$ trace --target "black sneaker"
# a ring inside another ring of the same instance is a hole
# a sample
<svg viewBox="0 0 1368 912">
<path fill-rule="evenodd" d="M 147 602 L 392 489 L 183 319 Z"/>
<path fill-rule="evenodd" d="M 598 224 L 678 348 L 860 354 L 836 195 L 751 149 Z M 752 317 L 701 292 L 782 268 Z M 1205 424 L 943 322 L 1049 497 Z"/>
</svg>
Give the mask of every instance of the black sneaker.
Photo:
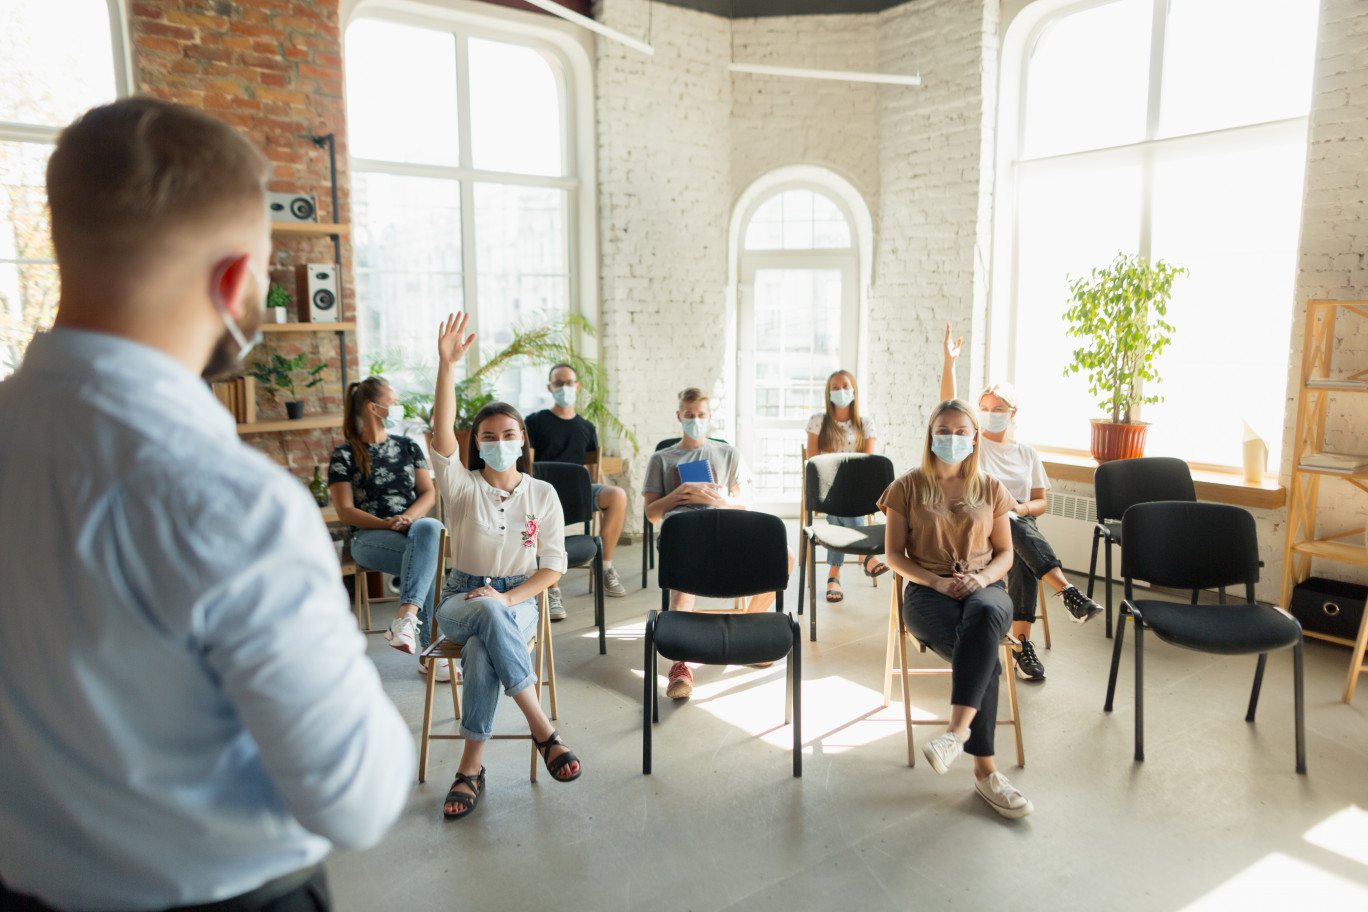
<svg viewBox="0 0 1368 912">
<path fill-rule="evenodd" d="M 1069 586 L 1060 593 L 1062 598 L 1072 617 L 1073 622 L 1081 625 L 1103 612 L 1104 608 L 1095 601 L 1084 594 L 1074 586 Z"/>
<path fill-rule="evenodd" d="M 1045 680 L 1045 670 L 1036 653 L 1032 643 L 1028 639 L 1020 638 L 1020 647 L 1014 651 L 1014 658 L 1017 676 L 1026 681 L 1040 682 Z"/>
</svg>

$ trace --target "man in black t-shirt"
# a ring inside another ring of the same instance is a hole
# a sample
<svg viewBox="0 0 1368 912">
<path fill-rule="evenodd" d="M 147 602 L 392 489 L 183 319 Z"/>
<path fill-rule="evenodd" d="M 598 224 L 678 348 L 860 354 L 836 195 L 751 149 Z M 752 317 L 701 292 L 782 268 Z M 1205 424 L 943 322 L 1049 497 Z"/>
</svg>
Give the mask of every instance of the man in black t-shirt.
<svg viewBox="0 0 1368 912">
<path fill-rule="evenodd" d="M 551 409 L 534 412 L 525 418 L 529 444 L 534 460 L 564 462 L 587 466 L 591 472 L 592 496 L 595 509 L 603 511 L 601 532 L 604 552 L 605 596 L 624 597 L 626 592 L 612 563 L 614 552 L 625 522 L 627 499 L 621 488 L 604 483 L 599 463 L 599 446 L 594 425 L 576 413 L 575 404 L 579 386 L 576 373 L 570 365 L 560 362 L 550 370 L 548 388 L 556 403 Z M 562 620 L 566 615 L 559 588 L 553 586 L 548 592 L 551 620 Z"/>
</svg>

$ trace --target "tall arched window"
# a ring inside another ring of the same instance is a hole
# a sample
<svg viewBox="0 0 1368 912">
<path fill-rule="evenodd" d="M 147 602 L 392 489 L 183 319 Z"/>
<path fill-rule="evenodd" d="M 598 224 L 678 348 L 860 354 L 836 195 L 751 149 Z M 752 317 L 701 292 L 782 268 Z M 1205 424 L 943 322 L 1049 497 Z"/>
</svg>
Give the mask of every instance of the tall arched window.
<svg viewBox="0 0 1368 912">
<path fill-rule="evenodd" d="M 0 5 L 0 150 L 0 380 L 14 371 L 35 331 L 48 328 L 56 311 L 58 292 L 57 273 L 48 224 L 45 183 L 46 163 L 60 129 L 89 107 L 112 101 L 127 90 L 123 64 L 122 29 L 115 0 L 10 0 Z"/>
<path fill-rule="evenodd" d="M 1068 276 L 1078 278 L 1124 250 L 1190 269 L 1177 283 L 1168 316 L 1177 331 L 1159 365 L 1165 402 L 1145 407 L 1142 417 L 1152 423 L 1149 450 L 1207 463 L 1238 465 L 1242 416 L 1270 441 L 1276 455 L 1282 427 L 1318 6 L 1314 0 L 1112 0 L 1056 5 L 1036 22 L 1012 26 L 1004 46 L 1004 117 L 1000 134 L 1007 166 L 999 170 L 998 254 L 994 280 L 992 368 L 1016 381 L 1021 396 L 1023 434 L 1034 442 L 1086 450 L 1087 417 L 1101 415 L 1080 376 L 1062 376 L 1078 341 L 1064 334 Z"/>
<path fill-rule="evenodd" d="M 441 316 L 461 308 L 471 313 L 479 334 L 472 360 L 486 359 L 507 345 L 515 330 L 565 316 L 575 310 L 574 230 L 580 184 L 567 114 L 569 70 L 555 51 L 523 38 L 485 35 L 459 26 L 443 30 L 386 19 L 360 18 L 346 32 L 346 70 L 354 214 L 359 346 L 363 359 L 380 358 L 399 385 L 421 390 L 430 387 L 435 328 Z M 546 404 L 545 365 L 505 371 L 496 394 L 526 410 Z"/>
</svg>

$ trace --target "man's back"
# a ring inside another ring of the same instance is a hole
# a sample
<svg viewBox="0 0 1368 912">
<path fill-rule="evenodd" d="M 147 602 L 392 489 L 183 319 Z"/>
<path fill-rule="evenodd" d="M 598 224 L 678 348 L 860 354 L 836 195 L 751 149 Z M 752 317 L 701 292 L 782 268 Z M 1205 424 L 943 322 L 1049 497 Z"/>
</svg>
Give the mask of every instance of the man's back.
<svg viewBox="0 0 1368 912">
<path fill-rule="evenodd" d="M 0 599 L 0 877 L 7 887 L 61 907 L 156 908 L 233 896 L 322 859 L 332 842 L 359 847 L 375 842 L 397 815 L 409 786 L 413 749 L 410 731 L 384 695 L 350 616 L 324 524 L 302 485 L 237 440 L 231 421 L 200 380 L 172 358 L 134 342 L 100 333 L 60 330 L 34 339 L 23 367 L 0 387 L 0 502 L 5 504 L 7 571 Z"/>
</svg>

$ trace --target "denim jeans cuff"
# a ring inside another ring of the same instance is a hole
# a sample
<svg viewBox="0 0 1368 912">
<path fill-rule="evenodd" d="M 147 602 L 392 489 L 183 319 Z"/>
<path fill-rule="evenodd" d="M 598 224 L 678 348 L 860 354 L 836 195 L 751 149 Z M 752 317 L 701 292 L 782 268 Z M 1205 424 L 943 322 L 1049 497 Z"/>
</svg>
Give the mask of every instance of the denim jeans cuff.
<svg viewBox="0 0 1368 912">
<path fill-rule="evenodd" d="M 505 693 L 508 697 L 513 697 L 535 684 L 536 680 L 535 669 L 534 672 L 530 673 L 523 679 L 512 686 L 506 688 Z"/>
</svg>

